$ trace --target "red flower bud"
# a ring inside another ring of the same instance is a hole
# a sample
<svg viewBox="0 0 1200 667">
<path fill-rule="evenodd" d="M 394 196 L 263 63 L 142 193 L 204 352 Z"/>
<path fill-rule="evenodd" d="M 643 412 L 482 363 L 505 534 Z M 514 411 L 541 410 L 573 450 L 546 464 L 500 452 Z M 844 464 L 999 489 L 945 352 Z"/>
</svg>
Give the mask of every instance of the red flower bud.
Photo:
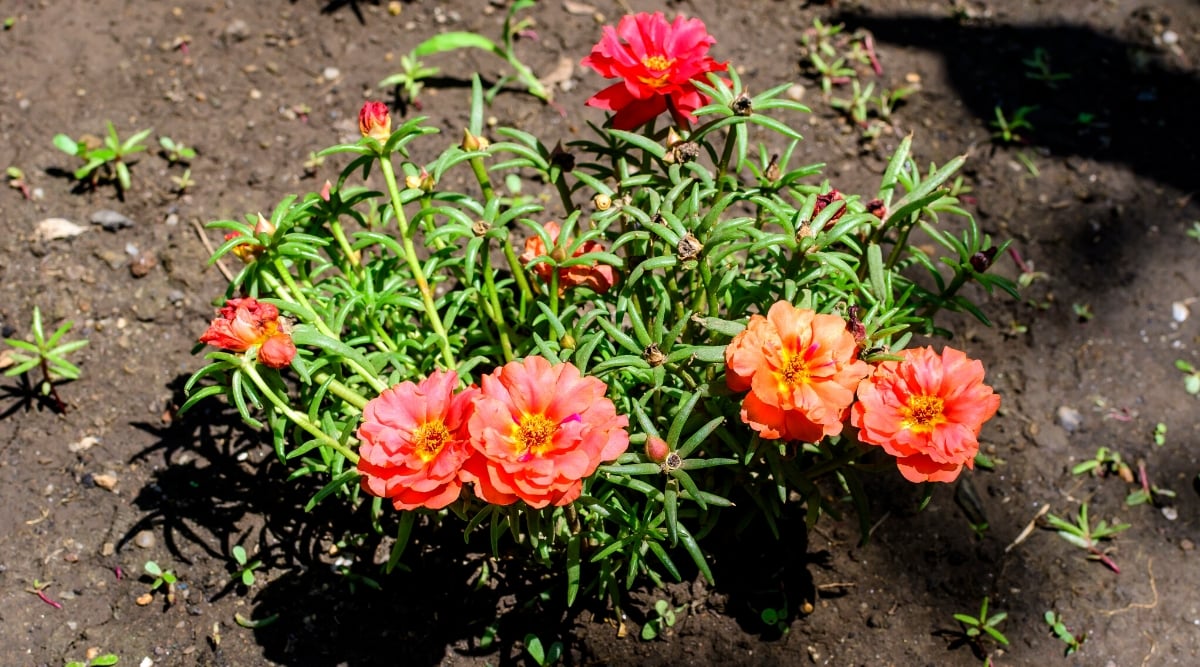
<svg viewBox="0 0 1200 667">
<path fill-rule="evenodd" d="M 359 112 L 359 129 L 364 137 L 370 137 L 381 143 L 387 141 L 391 134 L 391 119 L 387 105 L 381 102 L 375 102 L 367 101 Z"/>
<path fill-rule="evenodd" d="M 661 463 L 665 461 L 670 453 L 670 448 L 668 444 L 660 438 L 653 436 L 648 436 L 645 443 L 645 453 L 647 458 L 656 463 Z"/>
</svg>

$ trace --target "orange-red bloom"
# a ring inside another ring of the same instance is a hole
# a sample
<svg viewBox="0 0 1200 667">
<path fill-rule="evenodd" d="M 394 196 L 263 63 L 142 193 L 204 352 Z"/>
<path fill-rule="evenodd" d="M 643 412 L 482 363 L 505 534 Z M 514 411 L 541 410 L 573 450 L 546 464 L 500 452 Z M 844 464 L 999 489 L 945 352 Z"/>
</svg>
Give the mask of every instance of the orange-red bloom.
<svg viewBox="0 0 1200 667">
<path fill-rule="evenodd" d="M 597 378 L 582 376 L 572 363 L 553 364 L 538 355 L 510 363 L 481 379 L 481 392 L 467 427 L 477 455 L 464 464 L 463 478 L 475 482 L 476 493 L 487 502 L 506 505 L 521 499 L 534 508 L 568 505 L 581 494 L 582 480 L 594 473 L 601 462 L 615 459 L 628 448 L 627 416 L 617 415 L 614 404 L 604 396 L 607 386 Z"/>
<path fill-rule="evenodd" d="M 357 469 L 362 475 L 361 486 L 370 494 L 391 499 L 396 509 L 407 510 L 418 508 L 442 509 L 459 498 L 462 485 L 460 471 L 462 464 L 472 453 L 466 427 L 478 389 L 469 388 L 456 394 L 458 378 L 455 372 L 436 371 L 419 384 L 407 381 L 386 390 L 366 405 L 358 435 L 361 445 Z"/>
<path fill-rule="evenodd" d="M 258 242 L 257 237 L 262 234 L 270 236 L 275 233 L 276 227 L 260 213 L 256 225 L 253 230 L 255 238 L 231 247 L 231 252 L 245 263 L 253 263 L 264 253 L 265 247 Z M 226 234 L 224 238 L 225 241 L 244 236 L 241 232 L 234 231 Z"/>
<path fill-rule="evenodd" d="M 858 400 L 851 412 L 851 423 L 859 429 L 859 441 L 880 446 L 896 458 L 899 469 L 906 479 L 915 482 L 935 481 L 950 482 L 957 478 L 963 466 L 973 468 L 974 458 L 978 451 L 978 437 L 983 425 L 998 409 L 1001 400 L 984 381 L 984 369 L 981 361 L 969 359 L 963 352 L 946 347 L 940 355 L 929 347 L 905 350 L 899 353 L 903 361 L 883 361 L 858 388 Z"/>
<path fill-rule="evenodd" d="M 607 78 L 621 81 L 599 92 L 587 101 L 587 105 L 616 112 L 612 119 L 612 128 L 632 131 L 669 109 L 680 125 L 696 121 L 692 112 L 708 102 L 692 82 L 709 72 L 725 71 L 728 63 L 719 63 L 706 53 L 715 41 L 701 20 L 678 16 L 669 24 L 662 12 L 644 13 L 623 16 L 615 30 L 610 26 L 604 26 L 601 40 L 581 63 Z"/>
<path fill-rule="evenodd" d="M 235 352 L 243 352 L 258 345 L 257 359 L 270 368 L 283 368 L 289 365 L 297 352 L 291 337 L 281 326 L 278 309 L 274 305 L 258 302 L 255 298 L 228 299 L 226 304 L 220 311 L 220 316 L 212 321 L 209 327 L 200 338 L 200 342 Z"/>
<path fill-rule="evenodd" d="M 359 128 L 362 136 L 372 138 L 381 143 L 386 142 L 391 134 L 391 117 L 387 105 L 381 102 L 367 101 L 362 107 L 359 114 Z"/>
<path fill-rule="evenodd" d="M 773 305 L 765 318 L 760 315 L 752 315 L 746 329 L 735 337 L 726 350 L 727 384 L 734 391 L 751 390 L 743 400 L 741 418 L 764 438 L 817 442 L 825 437 L 839 434 L 858 383 L 870 372 L 870 365 L 857 359 L 857 346 L 845 320 L 835 315 L 818 314 L 811 310 L 795 308 L 792 304 L 782 301 Z"/>
<path fill-rule="evenodd" d="M 595 262 L 587 265 L 583 264 L 560 268 L 558 272 L 558 282 L 560 294 L 568 288 L 581 285 L 587 287 L 600 294 L 607 292 L 615 283 L 615 274 L 612 266 Z M 548 254 L 547 248 L 540 236 L 534 235 L 525 241 L 525 245 L 520 260 L 527 265 L 538 257 Z M 591 252 L 604 251 L 604 246 L 596 241 L 586 241 L 573 253 L 575 257 Z M 553 269 L 549 263 L 541 262 L 530 268 L 544 281 L 550 281 Z M 560 226 L 555 222 L 550 222 L 543 226 L 553 244 L 557 244 L 560 233 Z M 568 240 L 565 245 L 569 246 L 574 240 Z"/>
</svg>

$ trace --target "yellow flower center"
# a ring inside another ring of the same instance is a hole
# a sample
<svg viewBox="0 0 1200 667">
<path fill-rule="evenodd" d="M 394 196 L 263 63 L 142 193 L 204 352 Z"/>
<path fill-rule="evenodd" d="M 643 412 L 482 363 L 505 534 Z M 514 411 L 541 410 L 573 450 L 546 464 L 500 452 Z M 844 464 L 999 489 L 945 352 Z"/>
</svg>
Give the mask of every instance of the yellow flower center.
<svg viewBox="0 0 1200 667">
<path fill-rule="evenodd" d="M 789 387 L 809 382 L 810 376 L 810 372 L 803 355 L 791 355 L 787 359 L 783 368 L 778 374 L 782 385 Z"/>
<path fill-rule="evenodd" d="M 416 452 L 421 459 L 427 463 L 437 456 L 451 437 L 450 433 L 444 424 L 439 418 L 420 425 L 413 434 L 413 440 Z"/>
<path fill-rule="evenodd" d="M 919 395 L 910 397 L 906 407 L 902 409 L 904 427 L 919 433 L 930 433 L 936 425 L 945 423 L 946 419 L 943 413 L 943 400 L 937 396 Z"/>
<path fill-rule="evenodd" d="M 648 71 L 654 74 L 654 76 L 642 76 L 638 77 L 639 81 L 644 84 L 656 88 L 665 85 L 669 77 L 669 70 L 674 65 L 675 60 L 662 55 L 645 56 L 641 62 Z"/>
<path fill-rule="evenodd" d="M 667 69 L 673 64 L 674 60 L 661 55 L 643 57 L 642 64 L 649 69 L 660 72 Z"/>
<path fill-rule="evenodd" d="M 540 455 L 552 448 L 554 435 L 559 426 L 541 414 L 527 414 L 521 420 L 520 424 L 514 427 L 513 439 L 516 445 L 520 460 L 524 461 L 535 455 Z"/>
</svg>

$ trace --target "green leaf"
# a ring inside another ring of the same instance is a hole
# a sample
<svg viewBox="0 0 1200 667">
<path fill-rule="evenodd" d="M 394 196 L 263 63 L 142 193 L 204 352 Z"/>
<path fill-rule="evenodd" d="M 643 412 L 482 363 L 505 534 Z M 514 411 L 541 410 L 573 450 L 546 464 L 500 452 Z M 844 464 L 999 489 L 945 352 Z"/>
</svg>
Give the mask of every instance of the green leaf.
<svg viewBox="0 0 1200 667">
<path fill-rule="evenodd" d="M 79 144 L 74 140 L 68 136 L 60 133 L 53 136 L 53 143 L 56 148 L 70 155 L 79 155 Z"/>
<path fill-rule="evenodd" d="M 417 46 L 412 52 L 412 56 L 418 58 L 423 56 L 465 48 L 476 48 L 498 53 L 498 47 L 493 41 L 475 33 L 458 31 L 440 34 L 428 39 Z"/>
</svg>

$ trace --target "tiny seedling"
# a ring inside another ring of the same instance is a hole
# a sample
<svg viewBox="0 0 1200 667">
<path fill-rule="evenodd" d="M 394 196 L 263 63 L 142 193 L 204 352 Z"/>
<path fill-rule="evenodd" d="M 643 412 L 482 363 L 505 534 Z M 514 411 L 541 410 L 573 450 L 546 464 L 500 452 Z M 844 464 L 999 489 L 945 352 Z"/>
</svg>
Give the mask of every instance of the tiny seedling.
<svg viewBox="0 0 1200 667">
<path fill-rule="evenodd" d="M 1184 360 L 1175 360 L 1175 367 L 1180 371 L 1186 374 L 1185 379 L 1185 388 L 1188 393 L 1192 395 L 1200 394 L 1200 370 L 1198 370 L 1190 363 Z"/>
<path fill-rule="evenodd" d="M 1191 228 L 1186 231 L 1188 236 L 1195 239 L 1200 240 L 1200 221 L 1194 221 Z"/>
<path fill-rule="evenodd" d="M 543 646 L 541 640 L 534 634 L 530 633 L 525 636 L 524 642 L 526 651 L 536 664 L 543 667 L 557 663 L 561 658 L 563 654 L 563 644 L 560 642 L 553 642 L 548 649 Z"/>
<path fill-rule="evenodd" d="M 965 636 L 979 651 L 984 653 L 982 643 L 987 637 L 1005 646 L 1009 646 L 1009 640 L 999 631 L 997 626 L 1007 618 L 1007 612 L 999 612 L 988 616 L 989 597 L 984 596 L 979 613 L 977 617 L 965 614 L 954 614 L 954 619 L 961 624 Z"/>
<path fill-rule="evenodd" d="M 1166 440 L 1167 426 L 1164 422 L 1157 422 L 1153 434 L 1154 441 L 1157 446 L 1161 446 L 1165 445 Z"/>
<path fill-rule="evenodd" d="M 1006 117 L 1003 110 L 999 105 L 994 108 L 995 120 L 989 124 L 994 130 L 991 135 L 994 141 L 1003 144 L 1025 143 L 1027 139 L 1019 131 L 1024 130 L 1033 131 L 1034 127 L 1027 119 L 1028 115 L 1038 108 L 1034 106 L 1023 106 L 1017 109 L 1011 118 Z"/>
<path fill-rule="evenodd" d="M 656 617 L 647 621 L 642 627 L 641 636 L 643 640 L 649 641 L 664 635 L 668 629 L 674 626 L 677 620 L 677 614 L 686 609 L 687 605 L 673 608 L 667 600 L 661 599 L 655 602 L 654 609 Z"/>
<path fill-rule="evenodd" d="M 766 626 L 782 635 L 790 632 L 790 626 L 788 623 L 788 611 L 786 603 L 778 608 L 768 608 L 763 610 L 760 614 L 760 618 Z"/>
<path fill-rule="evenodd" d="M 119 663 L 119 657 L 111 653 L 91 657 L 82 661 L 71 660 L 66 662 L 64 667 L 107 667 Z"/>
<path fill-rule="evenodd" d="M 32 189 L 27 180 L 23 171 L 19 167 L 11 166 L 6 169 L 6 176 L 9 187 L 19 190 L 25 199 L 29 200 L 33 198 Z"/>
<path fill-rule="evenodd" d="M 1070 522 L 1049 513 L 1046 518 L 1051 528 L 1055 529 L 1060 537 L 1072 544 L 1087 551 L 1089 560 L 1096 560 L 1101 562 L 1115 573 L 1120 574 L 1119 568 L 1099 546 L 1101 541 L 1110 539 L 1118 533 L 1130 528 L 1130 524 L 1114 524 L 1110 526 L 1106 521 L 1102 520 L 1093 528 L 1088 519 L 1088 503 L 1083 503 L 1080 508 L 1076 524 Z"/>
<path fill-rule="evenodd" d="M 58 381 L 75 380 L 80 377 L 80 369 L 66 359 L 66 355 L 88 345 L 88 339 L 61 343 L 63 336 L 74 326 L 71 320 L 64 322 L 48 339 L 45 335 L 39 307 L 34 306 L 31 327 L 34 340 L 32 342 L 13 338 L 5 339 L 5 343 L 17 349 L 10 356 L 15 365 L 5 371 L 5 375 L 10 376 L 22 375 L 37 367 L 41 369 L 43 379 L 39 387 L 41 394 L 52 399 L 56 410 L 61 413 L 65 412 L 67 406 L 58 396 L 54 383 Z"/>
<path fill-rule="evenodd" d="M 1129 482 L 1133 482 L 1133 475 L 1131 467 L 1123 461 L 1120 453 L 1107 447 L 1102 446 L 1097 449 L 1094 458 L 1080 463 L 1072 468 L 1072 475 L 1078 475 L 1089 473 L 1093 476 L 1103 477 L 1114 474 Z"/>
<path fill-rule="evenodd" d="M 1064 650 L 1064 656 L 1068 656 L 1079 651 L 1087 636 L 1085 632 L 1077 635 L 1069 631 L 1063 622 L 1061 617 L 1056 611 L 1046 611 L 1044 615 L 1044 620 L 1050 628 L 1052 634 L 1062 641 L 1067 646 Z"/>
<path fill-rule="evenodd" d="M 1160 499 L 1167 498 L 1172 499 L 1176 497 L 1175 492 L 1169 489 L 1159 487 L 1151 482 L 1146 467 L 1145 460 L 1138 460 L 1138 476 L 1141 487 L 1128 494 L 1125 500 L 1127 506 L 1135 506 L 1143 504 L 1151 504 L 1156 506 L 1160 505 Z"/>
<path fill-rule="evenodd" d="M 1022 60 L 1027 69 L 1025 76 L 1029 79 L 1043 82 L 1050 88 L 1057 88 L 1057 82 L 1071 79 L 1071 74 L 1063 72 L 1054 72 L 1051 67 L 1050 56 L 1044 48 L 1037 47 L 1030 58 Z"/>
<path fill-rule="evenodd" d="M 249 562 L 245 548 L 240 545 L 234 545 L 231 550 L 232 556 L 236 564 L 234 577 L 241 581 L 244 585 L 248 587 L 254 584 L 255 580 L 254 570 L 262 566 L 262 561 L 258 559 Z"/>
<path fill-rule="evenodd" d="M 1079 322 L 1083 323 L 1091 320 L 1094 318 L 1095 314 L 1090 304 L 1086 303 L 1072 303 L 1072 309 Z"/>
<path fill-rule="evenodd" d="M 176 192 L 182 195 L 195 186 L 196 182 L 191 175 L 190 168 L 186 168 L 181 175 L 173 175 L 170 177 L 175 186 Z"/>
<path fill-rule="evenodd" d="M 77 141 L 64 134 L 57 134 L 53 139 L 54 145 L 62 151 L 80 158 L 85 162 L 84 166 L 74 170 L 73 177 L 79 181 L 88 181 L 93 189 L 100 180 L 115 180 L 118 188 L 118 194 L 122 196 L 131 188 L 131 177 L 127 160 L 128 156 L 148 150 L 143 141 L 152 133 L 153 129 L 145 129 L 122 141 L 111 121 L 107 121 L 107 134 L 102 143 L 94 141 L 84 140 Z"/>
<path fill-rule="evenodd" d="M 153 580 L 150 587 L 150 591 L 155 591 L 165 584 L 167 593 L 167 600 L 168 604 L 174 604 L 177 579 L 176 575 L 170 570 L 162 570 L 156 562 L 152 561 L 147 561 L 144 565 L 144 570 Z"/>
<path fill-rule="evenodd" d="M 159 143 L 163 150 L 164 157 L 172 164 L 179 162 L 186 163 L 196 157 L 196 151 L 194 148 L 187 146 L 181 142 L 177 142 L 171 138 L 166 136 L 159 136 Z"/>
</svg>

